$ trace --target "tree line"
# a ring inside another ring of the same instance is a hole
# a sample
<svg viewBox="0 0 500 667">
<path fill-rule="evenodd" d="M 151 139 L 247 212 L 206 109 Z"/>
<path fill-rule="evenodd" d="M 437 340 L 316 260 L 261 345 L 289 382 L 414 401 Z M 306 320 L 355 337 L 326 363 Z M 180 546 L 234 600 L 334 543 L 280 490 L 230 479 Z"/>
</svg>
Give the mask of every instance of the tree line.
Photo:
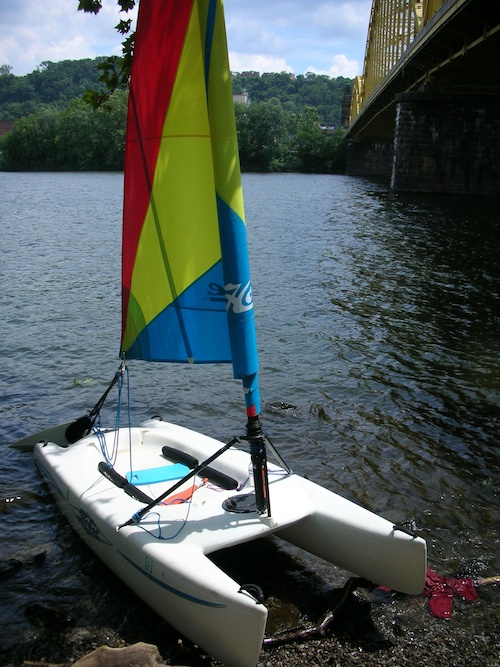
<svg viewBox="0 0 500 667">
<path fill-rule="evenodd" d="M 12 130 L 0 138 L 0 169 L 8 171 L 118 171 L 123 169 L 123 159 L 127 102 L 127 92 L 117 91 L 109 99 L 109 108 L 94 110 L 81 98 L 74 98 L 63 110 L 52 107 L 44 107 L 39 111 L 17 121 Z"/>
<path fill-rule="evenodd" d="M 51 171 L 56 170 L 81 171 L 118 171 L 123 169 L 127 99 L 126 91 L 116 91 L 109 99 L 107 108 L 93 109 L 80 98 L 73 99 L 65 109 L 46 108 L 17 121 L 12 130 L 0 138 L 0 169 L 12 171 Z M 281 104 L 275 102 L 256 102 L 249 105 L 236 103 L 235 110 L 241 164 L 243 171 L 298 171 L 316 173 L 340 173 L 344 171 L 344 130 L 331 131 L 321 128 L 317 111 L 314 107 L 306 107 L 302 113 L 287 112 Z"/>
<path fill-rule="evenodd" d="M 35 78 L 13 76 L 7 66 L 0 67 L 0 118 L 5 117 L 6 109 L 21 109 L 23 95 L 31 111 L 15 123 L 13 130 L 0 138 L 0 170 L 122 170 L 128 92 L 117 89 L 102 108 L 94 108 L 83 100 L 82 96 L 88 88 L 99 89 L 99 72 L 95 67 L 103 59 L 47 63 Z M 324 119 L 340 117 L 343 100 L 349 91 L 346 81 L 313 76 L 293 78 L 286 74 L 252 75 L 233 74 L 233 92 L 241 94 L 245 91 L 251 104 L 236 102 L 235 107 L 241 166 L 244 171 L 298 171 L 323 173 L 344 172 L 344 133 L 341 128 L 333 129 Z M 333 110 L 331 116 L 322 116 L 319 109 L 323 106 L 330 108 L 330 104 L 316 105 L 307 101 L 330 100 Z M 19 79 L 24 79 L 22 86 L 15 82 Z"/>
</svg>

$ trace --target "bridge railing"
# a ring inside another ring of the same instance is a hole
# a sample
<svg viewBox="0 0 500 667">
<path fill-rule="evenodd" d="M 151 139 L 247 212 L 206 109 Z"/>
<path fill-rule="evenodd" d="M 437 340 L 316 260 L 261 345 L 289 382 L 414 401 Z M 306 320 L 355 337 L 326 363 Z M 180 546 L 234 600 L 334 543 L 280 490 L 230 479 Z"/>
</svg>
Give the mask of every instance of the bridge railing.
<svg viewBox="0 0 500 667">
<path fill-rule="evenodd" d="M 363 71 L 363 75 L 355 78 L 351 101 L 349 122 L 352 123 L 376 87 L 389 72 L 400 58 L 411 43 L 422 29 L 440 8 L 446 0 L 373 0 L 367 38 Z"/>
</svg>

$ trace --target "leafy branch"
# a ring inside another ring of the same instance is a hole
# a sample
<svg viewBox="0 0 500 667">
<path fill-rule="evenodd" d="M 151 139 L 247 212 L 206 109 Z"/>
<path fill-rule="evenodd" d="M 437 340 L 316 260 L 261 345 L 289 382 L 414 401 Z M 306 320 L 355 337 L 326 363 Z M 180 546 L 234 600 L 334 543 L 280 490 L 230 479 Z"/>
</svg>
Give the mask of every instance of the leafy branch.
<svg viewBox="0 0 500 667">
<path fill-rule="evenodd" d="M 132 19 L 121 19 L 115 28 L 119 33 L 125 37 L 122 43 L 122 56 L 109 56 L 97 66 L 101 74 L 98 80 L 106 86 L 106 93 L 90 89 L 86 91 L 83 99 L 94 109 L 102 108 L 109 109 L 110 96 L 117 90 L 128 88 L 136 33 L 131 31 Z M 79 0 L 78 11 L 96 14 L 102 9 L 102 0 Z M 128 13 L 136 5 L 136 0 L 116 0 L 121 12 Z"/>
</svg>

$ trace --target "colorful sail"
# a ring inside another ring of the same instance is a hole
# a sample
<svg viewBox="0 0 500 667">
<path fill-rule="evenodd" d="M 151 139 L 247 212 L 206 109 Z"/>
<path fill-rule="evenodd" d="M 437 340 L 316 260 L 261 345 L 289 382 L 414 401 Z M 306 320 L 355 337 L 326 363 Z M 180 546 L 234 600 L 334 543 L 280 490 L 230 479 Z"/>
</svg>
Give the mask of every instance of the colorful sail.
<svg viewBox="0 0 500 667">
<path fill-rule="evenodd" d="M 260 408 L 257 381 L 258 366 L 241 181 L 222 0 L 140 0 L 139 12 L 130 87 L 125 166 L 122 284 L 123 315 L 121 352 L 126 358 L 195 363 L 233 362 L 233 375 L 244 380 L 248 416 L 258 414 Z"/>
</svg>

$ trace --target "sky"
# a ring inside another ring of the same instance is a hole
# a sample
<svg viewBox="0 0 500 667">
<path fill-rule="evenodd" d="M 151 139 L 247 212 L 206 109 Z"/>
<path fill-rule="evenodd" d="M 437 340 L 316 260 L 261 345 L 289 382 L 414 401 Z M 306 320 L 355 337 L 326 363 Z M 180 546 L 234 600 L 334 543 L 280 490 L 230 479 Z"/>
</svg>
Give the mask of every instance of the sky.
<svg viewBox="0 0 500 667">
<path fill-rule="evenodd" d="M 372 0 L 224 0 L 231 71 L 288 72 L 299 74 L 313 73 L 352 78 L 362 71 Z M 102 0 L 103 8 L 97 16 L 77 11 L 78 0 L 0 0 L 0 65 L 10 65 L 12 73 L 19 76 L 32 72 L 44 61 L 74 60 L 121 54 L 121 37 L 114 27 L 121 18 L 116 0 Z"/>
</svg>

